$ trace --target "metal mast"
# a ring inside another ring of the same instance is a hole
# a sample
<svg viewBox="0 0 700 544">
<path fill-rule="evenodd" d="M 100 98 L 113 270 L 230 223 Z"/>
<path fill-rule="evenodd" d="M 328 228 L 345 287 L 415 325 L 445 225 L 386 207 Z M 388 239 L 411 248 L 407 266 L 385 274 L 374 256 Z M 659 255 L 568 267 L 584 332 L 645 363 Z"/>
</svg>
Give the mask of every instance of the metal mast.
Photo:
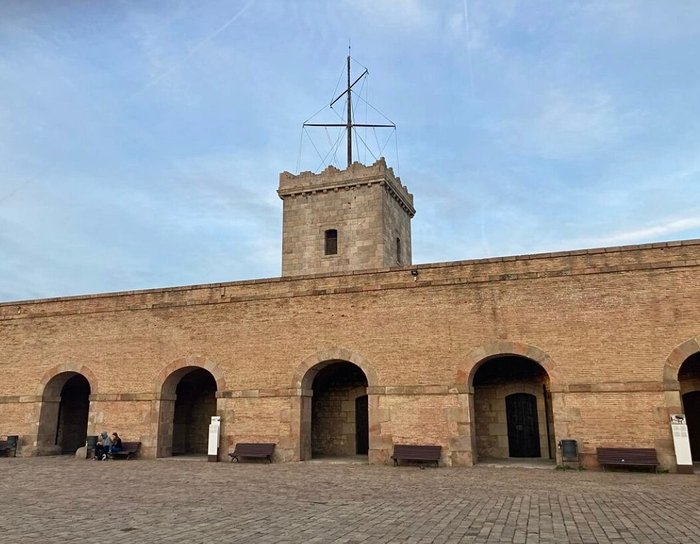
<svg viewBox="0 0 700 544">
<path fill-rule="evenodd" d="M 344 96 L 347 95 L 346 101 L 347 107 L 347 117 L 345 123 L 303 123 L 303 127 L 345 127 L 347 132 L 347 166 L 350 167 L 352 163 L 352 131 L 354 127 L 396 128 L 396 124 L 362 124 L 354 123 L 352 117 L 352 88 L 357 83 L 369 72 L 366 68 L 361 75 L 351 83 L 351 57 L 348 53 L 347 60 L 347 88 L 339 95 L 331 101 L 330 106 L 332 108 L 334 104 Z"/>
<path fill-rule="evenodd" d="M 351 95 L 351 86 L 350 82 L 351 78 L 351 67 L 350 63 L 351 59 L 349 54 L 347 60 L 347 109 L 347 156 L 348 168 L 352 163 L 352 118 Z"/>
</svg>

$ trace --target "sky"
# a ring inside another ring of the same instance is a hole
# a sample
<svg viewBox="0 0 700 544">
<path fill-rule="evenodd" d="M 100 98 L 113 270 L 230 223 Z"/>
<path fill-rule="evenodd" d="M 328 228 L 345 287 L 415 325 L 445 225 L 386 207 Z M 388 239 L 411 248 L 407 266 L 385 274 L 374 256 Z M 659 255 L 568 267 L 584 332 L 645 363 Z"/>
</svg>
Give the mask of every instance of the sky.
<svg viewBox="0 0 700 544">
<path fill-rule="evenodd" d="M 0 0 L 0 302 L 280 276 L 282 203 L 276 193 L 281 171 L 320 170 L 330 162 L 344 168 L 343 148 L 333 155 L 334 129 L 302 129 L 303 121 L 338 122 L 337 113 L 329 109 L 351 42 L 354 76 L 366 67 L 370 75 L 356 86 L 355 121 L 396 123 L 397 128 L 363 132 L 357 140 L 357 159 L 368 165 L 381 153 L 414 195 L 413 259 L 416 264 L 695 238 L 700 237 L 700 2 L 627 0 L 297 0 L 188 0 L 167 2 L 131 0 Z"/>
</svg>

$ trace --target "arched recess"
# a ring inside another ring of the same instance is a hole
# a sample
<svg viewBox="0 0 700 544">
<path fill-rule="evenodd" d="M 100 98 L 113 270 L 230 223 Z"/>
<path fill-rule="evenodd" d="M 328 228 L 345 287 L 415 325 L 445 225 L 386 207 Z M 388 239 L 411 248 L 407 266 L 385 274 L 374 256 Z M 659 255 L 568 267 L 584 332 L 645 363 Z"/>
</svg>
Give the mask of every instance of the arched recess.
<svg viewBox="0 0 700 544">
<path fill-rule="evenodd" d="M 376 383 L 376 375 L 372 367 L 364 357 L 349 350 L 335 349 L 317 353 L 305 360 L 294 375 L 293 388 L 301 390 L 300 415 L 300 459 L 305 460 L 317 457 L 367 455 L 372 443 L 370 397 L 368 388 Z"/>
<path fill-rule="evenodd" d="M 87 433 L 91 392 L 95 394 L 95 385 L 96 381 L 92 372 L 84 366 L 76 364 L 66 364 L 55 367 L 45 374 L 41 381 L 41 403 L 37 436 L 37 454 L 50 454 L 73 453 L 85 444 Z"/>
<path fill-rule="evenodd" d="M 293 377 L 292 388 L 299 389 L 310 390 L 315 374 L 309 371 L 313 369 L 319 369 L 318 365 L 332 361 L 348 361 L 360 368 L 367 378 L 370 387 L 377 384 L 377 376 L 373 366 L 363 355 L 352 350 L 341 348 L 332 348 L 317 352 L 305 359 L 297 369 Z"/>
<path fill-rule="evenodd" d="M 501 341 L 473 350 L 470 354 L 472 366 L 459 374 L 468 380 L 469 389 L 472 394 L 471 411 L 471 429 L 474 460 L 513 458 L 531 458 L 552 459 L 556 456 L 552 402 L 553 375 L 557 376 L 551 358 L 541 350 L 533 346 L 511 342 Z"/>
<path fill-rule="evenodd" d="M 559 374 L 554 362 L 549 355 L 538 347 L 526 343 L 503 340 L 489 343 L 471 350 L 467 355 L 465 359 L 465 364 L 458 370 L 457 383 L 463 383 L 472 384 L 474 375 L 480 366 L 483 363 L 494 357 L 510 355 L 515 356 L 520 356 L 534 361 L 544 368 L 549 378 L 553 388 L 559 387 L 560 381 Z"/>
<path fill-rule="evenodd" d="M 700 462 L 700 338 L 696 337 L 676 347 L 667 359 L 664 371 L 664 381 L 670 413 L 680 412 L 686 415 L 692 458 L 695 463 Z"/>
<path fill-rule="evenodd" d="M 214 365 L 205 363 L 201 358 L 187 358 L 172 363 L 158 375 L 163 376 L 159 391 L 159 411 L 156 456 L 161 457 L 183 454 L 196 454 L 205 455 L 207 451 L 208 426 L 211 417 L 217 413 L 217 392 L 222 391 L 225 385 L 221 371 Z"/>
</svg>

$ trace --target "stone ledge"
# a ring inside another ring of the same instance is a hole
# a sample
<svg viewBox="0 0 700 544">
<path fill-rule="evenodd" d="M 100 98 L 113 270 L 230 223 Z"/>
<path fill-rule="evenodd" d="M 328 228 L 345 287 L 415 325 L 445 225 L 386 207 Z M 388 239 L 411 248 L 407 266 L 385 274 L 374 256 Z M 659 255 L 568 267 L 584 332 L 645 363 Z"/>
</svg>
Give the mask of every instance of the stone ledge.
<svg viewBox="0 0 700 544">
<path fill-rule="evenodd" d="M 654 382 L 613 382 L 585 383 L 571 384 L 563 386 L 563 393 L 584 393 L 629 392 L 662 392 L 666 390 L 663 381 Z"/>
<path fill-rule="evenodd" d="M 89 397 L 91 402 L 107 402 L 138 401 L 168 400 L 166 397 L 152 392 L 147 392 L 143 393 L 103 393 L 93 394 Z"/>
<path fill-rule="evenodd" d="M 27 395 L 25 396 L 19 395 L 15 396 L 0 396 L 0 404 L 10 404 L 27 403 L 31 403 L 42 402 L 42 396 L 36 395 Z"/>
</svg>

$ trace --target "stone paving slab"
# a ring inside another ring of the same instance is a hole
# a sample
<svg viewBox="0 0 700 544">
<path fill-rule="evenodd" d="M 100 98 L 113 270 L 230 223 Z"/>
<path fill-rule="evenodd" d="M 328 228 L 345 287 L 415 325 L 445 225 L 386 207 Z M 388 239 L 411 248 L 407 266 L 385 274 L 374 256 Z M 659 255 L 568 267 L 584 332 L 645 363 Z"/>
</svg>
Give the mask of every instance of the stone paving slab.
<svg viewBox="0 0 700 544">
<path fill-rule="evenodd" d="M 79 461 L 69 457 L 0 459 L 0 533 L 6 542 L 73 542 L 208 543 L 450 543 L 684 543 L 700 542 L 700 475 L 583 472 L 490 467 L 425 469 L 351 464 L 294 463 L 273 465 L 152 461 Z"/>
</svg>

